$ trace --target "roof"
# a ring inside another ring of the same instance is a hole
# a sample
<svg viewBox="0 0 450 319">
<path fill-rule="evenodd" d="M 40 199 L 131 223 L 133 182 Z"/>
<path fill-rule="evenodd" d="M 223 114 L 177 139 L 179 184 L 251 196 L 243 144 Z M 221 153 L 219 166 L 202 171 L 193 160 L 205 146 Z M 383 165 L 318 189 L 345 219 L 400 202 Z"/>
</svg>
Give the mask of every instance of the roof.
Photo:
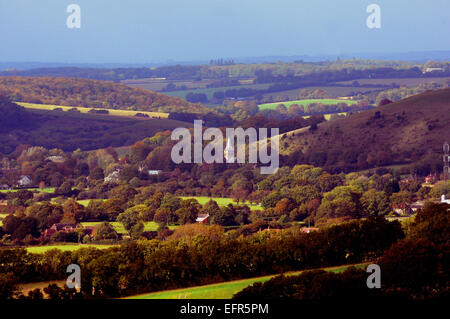
<svg viewBox="0 0 450 319">
<path fill-rule="evenodd" d="M 208 214 L 199 214 L 196 220 L 196 222 L 200 223 L 203 222 L 209 218 L 211 216 Z"/>
</svg>

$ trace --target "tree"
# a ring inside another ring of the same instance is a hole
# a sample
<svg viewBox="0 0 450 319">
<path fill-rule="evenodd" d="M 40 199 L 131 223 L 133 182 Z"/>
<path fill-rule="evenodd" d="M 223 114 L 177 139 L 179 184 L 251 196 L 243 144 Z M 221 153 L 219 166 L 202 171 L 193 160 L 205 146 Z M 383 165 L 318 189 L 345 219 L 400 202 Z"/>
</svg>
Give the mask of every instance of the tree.
<svg viewBox="0 0 450 319">
<path fill-rule="evenodd" d="M 14 295 L 18 292 L 18 287 L 17 285 L 18 281 L 16 277 L 15 277 L 13 273 L 0 273 L 0 300 L 12 299 Z"/>
<path fill-rule="evenodd" d="M 370 189 L 361 196 L 361 203 L 363 211 L 363 216 L 383 216 L 388 214 L 392 211 L 390 203 L 389 198 L 383 191 L 378 192 L 374 189 Z"/>
<path fill-rule="evenodd" d="M 99 227 L 96 232 L 95 235 L 95 239 L 97 240 L 114 239 L 114 240 L 118 238 L 118 235 L 114 228 L 111 224 L 107 222 L 103 222 Z"/>
<path fill-rule="evenodd" d="M 223 226 L 231 226 L 236 225 L 236 223 L 234 219 L 235 217 L 235 212 L 233 207 L 230 203 L 229 205 L 225 207 L 221 207 L 220 211 L 213 217 L 212 223 L 215 224 Z"/>
<path fill-rule="evenodd" d="M 139 216 L 137 212 L 133 210 L 126 210 L 126 211 L 118 215 L 117 220 L 118 222 L 122 223 L 126 231 L 131 235 L 131 231 L 134 225 L 136 225 L 140 220 L 139 221 Z"/>
</svg>

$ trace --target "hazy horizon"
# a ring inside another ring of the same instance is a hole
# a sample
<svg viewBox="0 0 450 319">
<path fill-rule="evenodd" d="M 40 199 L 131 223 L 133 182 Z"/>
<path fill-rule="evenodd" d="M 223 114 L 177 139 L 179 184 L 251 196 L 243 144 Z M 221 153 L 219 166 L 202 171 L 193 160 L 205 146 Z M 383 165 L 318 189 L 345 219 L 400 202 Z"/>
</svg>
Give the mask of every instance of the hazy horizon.
<svg viewBox="0 0 450 319">
<path fill-rule="evenodd" d="M 449 51 L 450 47 L 447 34 L 450 29 L 450 22 L 446 13 L 450 12 L 450 1 L 437 0 L 430 4 L 419 0 L 408 1 L 402 0 L 393 2 L 386 0 L 371 1 L 351 0 L 337 2 L 332 0 L 304 1 L 281 0 L 277 1 L 199 0 L 159 0 L 148 3 L 136 0 L 119 3 L 102 0 L 91 1 L 85 0 L 58 1 L 44 0 L 34 2 L 23 0 L 12 1 L 0 0 L 0 27 L 3 37 L 0 61 L 16 62 L 67 63 L 106 63 L 131 64 L 162 63 L 171 61 L 206 61 L 213 58 L 239 58 L 279 56 L 336 56 L 367 52 L 371 54 L 434 51 Z M 371 2 L 381 6 L 381 29 L 369 29 L 366 25 L 367 14 L 366 9 Z M 72 2 L 81 6 L 81 29 L 68 29 L 65 22 L 70 14 L 65 11 Z"/>
</svg>

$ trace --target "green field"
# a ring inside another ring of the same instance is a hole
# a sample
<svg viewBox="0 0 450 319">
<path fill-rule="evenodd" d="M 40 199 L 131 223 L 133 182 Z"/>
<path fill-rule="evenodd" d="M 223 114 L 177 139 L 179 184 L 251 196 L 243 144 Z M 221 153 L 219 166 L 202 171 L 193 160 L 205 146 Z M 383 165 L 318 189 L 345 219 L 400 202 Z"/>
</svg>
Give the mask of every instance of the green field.
<svg viewBox="0 0 450 319">
<path fill-rule="evenodd" d="M 327 105 L 342 103 L 346 103 L 348 105 L 356 104 L 358 102 L 354 101 L 337 99 L 305 99 L 301 100 L 295 100 L 293 101 L 279 102 L 262 104 L 258 105 L 258 106 L 260 110 L 271 109 L 275 109 L 279 104 L 283 104 L 286 108 L 289 108 L 291 104 L 296 104 L 300 105 L 305 106 L 315 103 L 321 103 Z"/>
<path fill-rule="evenodd" d="M 52 249 L 57 249 L 63 251 L 74 251 L 82 248 L 95 247 L 93 248 L 104 249 L 116 246 L 115 245 L 111 245 L 79 244 L 62 244 L 60 245 L 38 246 L 34 246 L 26 247 L 27 252 L 32 253 L 40 254 Z"/>
<path fill-rule="evenodd" d="M 169 115 L 169 113 L 152 112 L 140 111 L 123 110 L 115 109 L 108 109 L 109 115 L 116 116 L 132 116 L 134 117 L 136 113 L 140 113 L 147 114 L 151 118 L 167 118 Z M 26 108 L 44 110 L 52 110 L 56 108 L 60 108 L 64 111 L 68 111 L 70 109 L 74 108 L 74 107 L 62 106 L 54 105 L 38 104 L 18 102 L 18 104 Z M 81 113 L 88 113 L 93 108 L 76 107 Z"/>
<path fill-rule="evenodd" d="M 270 275 L 268 276 L 259 277 L 248 279 L 240 280 L 202 286 L 157 292 L 146 294 L 127 297 L 127 299 L 231 299 L 233 295 L 247 287 L 257 282 L 266 282 L 277 275 Z M 344 266 L 324 268 L 322 269 L 333 272 L 342 272 L 352 265 L 348 265 Z M 363 269 L 368 263 L 358 264 L 352 266 Z M 297 275 L 304 271 L 291 272 L 285 274 L 287 275 Z"/>
<path fill-rule="evenodd" d="M 127 232 L 124 227 L 122 223 L 118 222 L 110 222 L 110 223 L 118 234 L 127 234 Z M 159 224 L 155 222 L 151 221 L 152 222 L 146 222 L 144 223 L 145 227 L 144 226 L 144 231 L 157 231 L 159 227 Z M 103 223 L 101 222 L 83 222 L 80 224 L 86 227 L 87 226 L 94 227 L 99 225 Z M 173 225 L 169 225 L 169 229 L 173 230 L 177 228 L 179 226 Z"/>
<path fill-rule="evenodd" d="M 36 188 L 29 188 L 25 190 L 33 191 L 36 191 L 42 193 L 54 193 L 55 188 L 51 187 L 47 187 L 49 188 L 42 188 L 44 189 Z M 16 189 L 11 189 L 13 190 L 0 190 L 0 193 L 15 192 L 20 191 Z"/>
<path fill-rule="evenodd" d="M 195 196 L 191 196 L 189 197 L 180 197 L 183 199 L 195 199 L 202 205 L 206 204 L 209 200 L 213 200 L 216 201 L 219 206 L 226 206 L 229 204 L 237 205 L 237 202 L 230 198 L 209 197 Z M 245 202 L 241 202 L 238 204 L 244 204 L 248 206 L 252 210 L 263 210 L 262 206 L 260 205 L 251 204 L 250 202 L 246 201 Z"/>
</svg>

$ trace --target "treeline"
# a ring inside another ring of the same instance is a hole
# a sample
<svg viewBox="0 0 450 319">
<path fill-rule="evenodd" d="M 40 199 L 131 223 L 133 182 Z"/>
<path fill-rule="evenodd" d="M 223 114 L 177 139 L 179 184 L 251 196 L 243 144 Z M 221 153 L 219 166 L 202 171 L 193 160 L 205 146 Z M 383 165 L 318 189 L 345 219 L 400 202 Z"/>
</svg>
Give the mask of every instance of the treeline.
<svg viewBox="0 0 450 319">
<path fill-rule="evenodd" d="M 68 78 L 32 77 L 0 77 L 0 94 L 4 95 L 14 102 L 27 102 L 31 103 L 81 107 L 96 108 L 137 110 L 160 112 L 170 112 L 174 111 L 181 112 L 185 111 L 195 113 L 207 112 L 209 110 L 201 105 L 189 103 L 180 98 L 176 98 L 157 93 L 147 90 L 129 87 L 125 85 L 102 81 Z"/>
<path fill-rule="evenodd" d="M 52 250 L 40 255 L 29 254 L 24 250 L 0 250 L 0 275 L 0 289 L 6 297 L 11 297 L 15 291 L 15 281 L 29 282 L 64 279 L 67 265 L 78 264 L 83 272 L 81 288 L 84 298 L 101 297 L 117 297 L 147 292 L 193 286 L 278 273 L 287 271 L 336 265 L 363 261 L 366 257 L 379 255 L 404 235 L 398 222 L 387 222 L 381 217 L 334 226 L 318 233 L 304 234 L 297 229 L 292 229 L 273 234 L 259 233 L 249 237 L 229 238 L 224 237 L 212 238 L 198 236 L 189 241 L 181 239 L 163 242 L 158 240 L 137 242 L 115 248 L 100 250 L 91 248 L 68 252 Z"/>
<path fill-rule="evenodd" d="M 308 271 L 296 276 L 278 276 L 264 283 L 257 283 L 236 294 L 235 299 L 329 299 L 350 300 L 370 298 L 392 298 L 427 299 L 436 298 L 447 299 L 450 277 L 447 270 L 450 265 L 448 260 L 450 221 L 448 211 L 449 205 L 430 204 L 418 213 L 414 221 L 409 227 L 407 238 L 400 240 L 383 253 L 376 263 L 381 267 L 381 289 L 369 289 L 366 284 L 368 273 L 361 269 L 351 268 L 342 273 L 334 273 L 321 270 Z"/>
</svg>

